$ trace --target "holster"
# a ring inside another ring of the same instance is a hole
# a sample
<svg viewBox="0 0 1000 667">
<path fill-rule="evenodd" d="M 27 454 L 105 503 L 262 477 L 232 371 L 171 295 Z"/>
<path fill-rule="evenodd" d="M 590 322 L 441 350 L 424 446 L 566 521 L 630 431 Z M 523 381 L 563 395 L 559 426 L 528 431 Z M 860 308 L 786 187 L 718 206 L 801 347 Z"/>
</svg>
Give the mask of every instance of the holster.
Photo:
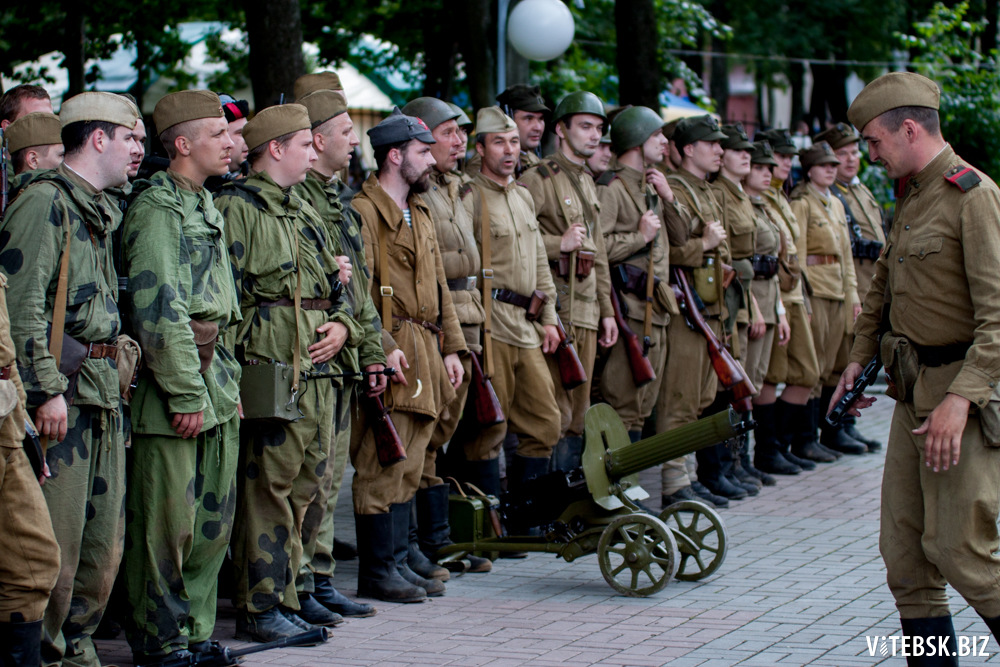
<svg viewBox="0 0 1000 667">
<path fill-rule="evenodd" d="M 72 405 L 82 364 L 88 355 L 88 347 L 71 336 L 64 333 L 63 338 L 62 352 L 58 371 L 67 377 L 68 383 L 64 396 L 68 405 Z"/>
<path fill-rule="evenodd" d="M 882 337 L 880 346 L 881 354 L 885 367 L 891 381 L 890 385 L 885 394 L 898 401 L 912 400 L 913 390 L 919 374 L 919 361 L 916 350 L 905 337 L 897 336 L 887 331 Z"/>
<path fill-rule="evenodd" d="M 589 276 L 593 268 L 596 256 L 595 252 L 580 250 L 577 251 L 576 270 L 576 278 L 581 281 Z M 564 279 L 568 279 L 570 272 L 571 256 L 571 252 L 561 252 L 558 261 L 558 275 Z"/>
<path fill-rule="evenodd" d="M 219 336 L 219 327 L 217 323 L 192 318 L 189 322 L 190 327 L 194 336 L 194 342 L 197 348 L 200 364 L 199 373 L 204 374 L 209 367 L 214 356 L 215 346 Z"/>
<path fill-rule="evenodd" d="M 534 290 L 531 295 L 530 302 L 526 310 L 526 319 L 532 322 L 537 321 L 540 317 L 544 306 L 548 300 L 548 295 L 544 292 L 540 290 Z"/>
<path fill-rule="evenodd" d="M 797 255 L 789 255 L 787 258 L 779 259 L 778 268 L 779 286 L 782 292 L 791 292 L 799 286 L 801 274 L 801 269 L 798 263 Z"/>
</svg>

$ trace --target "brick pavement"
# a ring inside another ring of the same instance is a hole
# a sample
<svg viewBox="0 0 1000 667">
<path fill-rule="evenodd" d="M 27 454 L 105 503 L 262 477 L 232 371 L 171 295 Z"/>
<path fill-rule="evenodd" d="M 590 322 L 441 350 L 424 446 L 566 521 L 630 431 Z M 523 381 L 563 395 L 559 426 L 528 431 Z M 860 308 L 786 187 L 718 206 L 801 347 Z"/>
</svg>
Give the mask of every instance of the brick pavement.
<svg viewBox="0 0 1000 667">
<path fill-rule="evenodd" d="M 533 554 L 524 560 L 498 560 L 491 574 L 459 576 L 447 584 L 447 596 L 414 606 L 378 603 L 379 613 L 373 618 L 351 620 L 334 630 L 331 640 L 321 647 L 277 650 L 248 657 L 246 664 L 284 666 L 337 665 L 478 666 L 491 667 L 589 665 L 629 667 L 728 667 L 732 665 L 812 665 L 832 667 L 905 664 L 902 658 L 870 656 L 866 638 L 898 635 L 898 623 L 877 546 L 879 490 L 884 454 L 848 457 L 795 477 L 779 478 L 778 485 L 720 511 L 727 526 L 729 550 L 720 571 L 700 582 L 673 582 L 649 599 L 618 596 L 604 581 L 594 555 L 569 563 L 549 554 Z M 882 397 L 862 421 L 863 431 L 886 441 L 893 401 Z M 958 634 L 986 635 L 986 625 L 952 591 L 952 607 Z M 104 663 L 131 664 L 124 641 L 100 642 Z M 338 564 L 336 584 L 349 595 L 356 591 L 356 561 Z M 234 611 L 223 602 L 215 638 L 232 644 Z M 337 524 L 354 541 L 349 497 L 341 498 Z M 997 644 L 990 638 L 991 658 L 962 658 L 962 665 L 1000 664 Z M 642 474 L 642 483 L 655 498 L 659 490 L 657 470 Z"/>
</svg>

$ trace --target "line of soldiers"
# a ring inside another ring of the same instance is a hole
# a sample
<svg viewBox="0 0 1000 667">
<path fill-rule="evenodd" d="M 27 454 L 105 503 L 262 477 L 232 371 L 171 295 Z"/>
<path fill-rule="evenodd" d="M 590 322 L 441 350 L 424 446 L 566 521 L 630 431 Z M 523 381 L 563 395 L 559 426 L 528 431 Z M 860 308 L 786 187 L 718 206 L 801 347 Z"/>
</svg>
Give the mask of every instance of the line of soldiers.
<svg viewBox="0 0 1000 667">
<path fill-rule="evenodd" d="M 0 319 L 0 351 L 10 351 L 5 380 L 25 385 L 22 400 L 48 447 L 35 475 L 20 451 L 22 414 L 4 423 L 19 477 L 0 486 L 7 507 L 27 521 L 2 533 L 38 567 L 1 584 L 23 592 L 0 619 L 1 642 L 20 664 L 99 665 L 92 636 L 104 612 L 122 556 L 129 610 L 126 632 L 138 665 L 212 651 L 219 570 L 231 548 L 238 638 L 267 642 L 376 612 L 333 588 L 334 513 L 348 456 L 352 463 L 360 596 L 406 603 L 442 595 L 451 572 L 434 561 L 449 539 L 447 474 L 496 495 L 541 474 L 580 466 L 584 416 L 595 392 L 617 409 L 634 442 L 645 429 L 668 430 L 724 408 L 732 397 L 716 378 L 704 336 L 690 325 L 695 309 L 748 369 L 757 421 L 755 469 L 746 446 L 721 445 L 663 468 L 663 503 L 700 498 L 722 507 L 773 481 L 765 472 L 793 474 L 839 452 L 869 451 L 846 431 L 815 432 L 819 414 L 846 359 L 846 336 L 865 257 L 851 247 L 873 249 L 880 240 L 874 197 L 834 163 L 857 166 L 857 135 L 845 124 L 801 157 L 810 177 L 787 202 L 779 188 L 790 166 L 788 131 L 772 131 L 753 145 L 741 128 L 703 116 L 668 125 L 651 109 L 631 106 L 610 119 L 600 98 L 584 90 L 567 95 L 550 113 L 536 86 L 514 85 L 475 117 L 475 156 L 459 171 L 472 123 L 458 107 L 434 98 L 417 98 L 368 131 L 378 168 L 355 194 L 340 177 L 359 143 L 338 76 L 323 71 L 297 80 L 294 102 L 250 113 L 248 103 L 200 89 L 173 93 L 158 101 L 152 118 L 170 166 L 132 184 L 144 155 L 145 126 L 132 99 L 108 93 L 84 93 L 65 101 L 57 118 L 37 87 L 19 86 L 0 99 L 15 175 L 0 233 L 0 267 L 9 283 L 10 345 Z M 506 419 L 479 424 L 470 405 L 489 378 Z M 407 457 L 392 466 L 380 461 L 379 428 L 388 412 Z M 637 381 L 623 339 L 638 339 L 655 379 Z M 553 126 L 558 148 L 543 159 L 536 154 L 547 119 Z M 469 556 L 462 569 L 489 572 L 490 561 Z M 284 399 L 261 407 L 260 395 L 275 389 Z M 43 480 L 42 504 L 25 474 Z M 695 289 L 679 301 L 680 275 Z M 571 377 L 566 352 L 582 371 Z"/>
</svg>

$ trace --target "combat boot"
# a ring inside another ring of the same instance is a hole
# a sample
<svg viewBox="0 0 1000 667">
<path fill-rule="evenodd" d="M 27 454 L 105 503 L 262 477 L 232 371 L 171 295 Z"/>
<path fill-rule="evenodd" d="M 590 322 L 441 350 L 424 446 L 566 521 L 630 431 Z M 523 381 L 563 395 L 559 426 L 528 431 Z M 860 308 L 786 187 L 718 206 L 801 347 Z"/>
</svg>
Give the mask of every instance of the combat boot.
<svg viewBox="0 0 1000 667">
<path fill-rule="evenodd" d="M 723 442 L 700 450 L 696 453 L 698 464 L 698 480 L 712 493 L 733 500 L 741 500 L 747 497 L 747 491 L 741 487 L 735 485 L 727 479 L 724 473 L 720 456 L 720 449 L 726 446 Z"/>
<path fill-rule="evenodd" d="M 279 608 L 275 606 L 263 612 L 255 613 L 247 612 L 237 615 L 235 638 L 239 640 L 265 643 L 288 638 L 301 633 L 301 629 L 286 618 Z"/>
<path fill-rule="evenodd" d="M 797 457 L 820 463 L 829 463 L 838 460 L 835 455 L 820 448 L 816 435 L 816 413 L 814 409 L 816 399 L 812 399 L 803 406 L 788 404 L 786 408 L 789 419 L 789 426 L 791 434 L 791 451 Z"/>
<path fill-rule="evenodd" d="M 706 502 L 694 492 L 691 486 L 686 486 L 673 493 L 661 495 L 661 508 L 664 509 L 678 502 L 689 501 Z"/>
<path fill-rule="evenodd" d="M 938 617 L 914 619 L 900 619 L 903 636 L 912 637 L 920 637 L 924 639 L 925 654 L 920 656 L 908 655 L 906 659 L 908 667 L 958 667 L 957 651 L 958 645 L 951 615 Z M 943 655 L 938 655 L 939 638 L 947 637 Z M 926 655 L 926 649 L 931 646 L 935 647 L 935 655 L 931 656 Z"/>
<path fill-rule="evenodd" d="M 996 617 L 988 618 L 981 615 L 981 617 L 987 625 L 996 640 L 1000 643 L 1000 616 Z"/>
<path fill-rule="evenodd" d="M 436 559 L 436 555 L 440 549 L 453 543 L 450 538 L 449 511 L 449 499 L 450 489 L 448 484 L 441 484 L 424 489 L 419 489 L 416 494 L 415 501 L 418 523 L 418 540 L 421 551 L 430 559 Z M 461 559 L 469 562 L 470 566 L 466 571 L 474 573 L 482 573 L 491 571 L 493 565 L 489 559 L 469 554 Z"/>
<path fill-rule="evenodd" d="M 874 439 L 866 437 L 857 430 L 856 425 L 856 417 L 849 414 L 845 414 L 841 421 L 845 433 L 856 440 L 866 445 L 868 452 L 871 453 L 881 450 L 882 443 Z"/>
<path fill-rule="evenodd" d="M 737 444 L 727 447 L 728 453 L 732 458 L 732 462 L 730 478 L 734 479 L 744 486 L 749 485 L 753 486 L 755 491 L 760 489 L 764 485 L 762 480 L 750 473 L 744 465 L 744 460 L 749 464 L 747 452 L 749 445 L 749 437 L 745 434 L 738 437 L 735 441 Z M 749 495 L 756 495 L 756 493 L 752 493 Z M 770 482 L 773 484 L 773 477 Z"/>
<path fill-rule="evenodd" d="M 449 570 L 434 563 L 426 556 L 420 548 L 418 540 L 419 533 L 415 503 L 413 499 L 408 504 L 410 508 L 410 526 L 407 562 L 411 570 L 425 579 L 435 579 L 443 582 L 451 579 Z"/>
<path fill-rule="evenodd" d="M 754 406 L 753 413 L 756 424 L 755 430 L 754 463 L 757 469 L 768 473 L 786 475 L 798 475 L 803 469 L 787 460 L 780 451 L 782 446 L 777 437 L 775 420 L 777 403 Z"/>
<path fill-rule="evenodd" d="M 792 429 L 794 422 L 794 414 L 796 406 L 779 399 L 775 404 L 775 435 L 779 452 L 786 460 L 805 471 L 810 471 L 816 468 L 815 462 L 796 456 L 791 450 L 791 443 L 795 434 Z"/>
<path fill-rule="evenodd" d="M 22 665 L 34 667 L 41 664 L 40 649 L 42 634 L 42 620 L 30 622 L 10 622 L 0 623 L 0 665 L 13 667 Z"/>
<path fill-rule="evenodd" d="M 691 482 L 691 489 L 700 500 L 716 508 L 729 508 L 729 500 L 722 496 L 717 495 L 713 493 L 697 480 Z"/>
<path fill-rule="evenodd" d="M 308 593 L 299 593 L 298 598 L 300 608 L 297 610 L 287 610 L 300 619 L 311 625 L 329 627 L 340 625 L 345 621 L 340 614 L 333 612 L 322 605 Z"/>
<path fill-rule="evenodd" d="M 397 503 L 390 505 L 390 512 L 392 520 L 392 527 L 391 542 L 393 549 L 393 556 L 397 571 L 404 580 L 423 589 L 428 597 L 438 597 L 445 594 L 445 586 L 441 581 L 433 579 L 427 579 L 417 574 L 409 567 L 408 560 L 410 541 L 411 502 Z"/>
<path fill-rule="evenodd" d="M 376 609 L 371 605 L 356 602 L 346 597 L 334 587 L 332 578 L 324 575 L 314 575 L 314 589 L 313 598 L 329 610 L 344 617 L 369 617 L 375 615 Z"/>
<path fill-rule="evenodd" d="M 427 596 L 425 590 L 404 580 L 397 570 L 394 554 L 393 527 L 393 516 L 389 513 L 369 515 L 355 515 L 359 562 L 358 581 L 358 596 L 393 602 L 417 603 L 425 601 Z M 408 539 L 408 521 L 406 531 Z"/>
<path fill-rule="evenodd" d="M 578 435 L 567 435 L 559 440 L 554 447 L 550 458 L 549 469 L 553 471 L 569 472 L 582 466 L 583 437 Z"/>
<path fill-rule="evenodd" d="M 498 497 L 501 493 L 499 458 L 485 460 L 465 461 L 463 466 L 464 474 L 461 481 L 472 483 L 485 494 Z"/>
<path fill-rule="evenodd" d="M 759 482 L 758 486 L 775 486 L 776 480 L 769 474 L 756 468 L 752 463 L 749 451 L 749 437 L 744 435 L 744 443 L 739 453 L 738 458 L 740 467 L 745 473 Z"/>
<path fill-rule="evenodd" d="M 837 387 L 824 386 L 816 407 L 818 414 L 817 420 L 821 431 L 820 443 L 829 449 L 846 454 L 857 455 L 867 453 L 868 449 L 866 445 L 850 436 L 846 431 L 843 423 L 832 427 L 826 420 L 826 411 Z"/>
</svg>

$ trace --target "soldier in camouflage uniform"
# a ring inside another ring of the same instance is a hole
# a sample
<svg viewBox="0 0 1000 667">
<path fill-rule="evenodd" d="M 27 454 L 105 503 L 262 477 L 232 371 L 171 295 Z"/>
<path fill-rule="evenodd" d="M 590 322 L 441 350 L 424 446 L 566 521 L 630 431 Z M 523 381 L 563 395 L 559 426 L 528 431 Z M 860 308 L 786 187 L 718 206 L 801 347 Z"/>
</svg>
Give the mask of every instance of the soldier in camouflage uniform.
<svg viewBox="0 0 1000 667">
<path fill-rule="evenodd" d="M 293 192 L 311 205 L 326 224 L 339 259 L 347 261 L 352 270 L 345 294 L 345 299 L 354 317 L 364 328 L 364 335 L 359 345 L 346 344 L 338 359 L 346 372 L 377 371 L 384 369 L 385 355 L 381 346 L 381 320 L 369 294 L 369 282 L 363 242 L 356 212 L 343 206 L 340 189 L 347 186 L 334 175 L 345 167 L 359 142 L 343 96 L 331 90 L 317 90 L 298 101 L 308 109 L 313 130 L 313 142 L 318 158 L 304 182 L 293 187 Z M 374 606 L 349 600 L 334 588 L 334 514 L 349 453 L 351 430 L 351 406 L 356 404 L 356 392 L 382 393 L 386 385 L 385 375 L 345 378 L 343 387 L 336 390 L 335 439 L 331 446 L 330 458 L 319 491 L 306 512 L 303 527 L 304 556 L 298 583 L 300 600 L 309 595 L 329 610 L 342 616 L 361 617 L 375 615 Z"/>
<path fill-rule="evenodd" d="M 244 183 L 229 184 L 216 197 L 216 205 L 225 217 L 230 256 L 240 295 L 243 320 L 235 336 L 236 352 L 248 362 L 286 364 L 302 372 L 291 379 L 300 419 L 287 423 L 259 422 L 245 428 L 238 484 L 239 509 L 232 542 L 236 575 L 237 637 L 261 641 L 285 638 L 311 626 L 296 615 L 300 608 L 295 581 L 303 557 L 302 528 L 305 513 L 320 487 L 334 435 L 335 390 L 343 385 L 339 379 L 308 378 L 307 373 L 341 373 L 337 356 L 344 344 L 359 345 L 365 333 L 341 298 L 340 271 L 327 225 L 311 206 L 290 191 L 291 186 L 302 182 L 316 159 L 307 109 L 299 104 L 271 107 L 258 113 L 244 128 L 254 174 Z M 328 624 L 339 619 L 327 617 Z"/>
<path fill-rule="evenodd" d="M 127 510 L 129 520 L 125 565 L 132 622 L 127 626 L 136 664 L 150 664 L 208 649 L 215 622 L 217 577 L 228 546 L 235 507 L 235 478 L 239 444 L 239 365 L 218 334 L 239 321 L 239 307 L 228 261 L 223 219 L 203 185 L 207 176 L 226 173 L 232 147 L 218 96 L 209 91 L 183 91 L 160 99 L 153 118 L 171 162 L 169 169 L 135 185 L 133 199 L 123 223 L 124 262 L 132 290 L 131 324 L 146 360 L 131 404 L 133 439 Z"/>
<path fill-rule="evenodd" d="M 9 207 L 0 234 L 0 266 L 9 277 L 11 328 L 29 406 L 41 434 L 50 438 L 46 459 L 52 476 L 43 488 L 60 548 L 61 570 L 45 614 L 44 660 L 69 665 L 99 665 L 91 637 L 103 613 L 121 558 L 124 530 L 124 453 L 115 341 L 121 326 L 117 304 L 117 277 L 112 263 L 110 234 L 120 223 L 120 211 L 102 190 L 124 184 L 128 165 L 138 149 L 133 132 L 139 112 L 131 102 L 115 94 L 91 92 L 67 100 L 62 106 L 62 139 L 67 150 L 66 161 L 58 169 L 39 173 Z M 71 347 L 86 345 L 81 368 L 72 378 L 63 374 L 48 347 L 61 261 L 69 232 L 67 299 L 63 358 Z M 64 396 L 75 382 L 69 401 Z"/>
</svg>

